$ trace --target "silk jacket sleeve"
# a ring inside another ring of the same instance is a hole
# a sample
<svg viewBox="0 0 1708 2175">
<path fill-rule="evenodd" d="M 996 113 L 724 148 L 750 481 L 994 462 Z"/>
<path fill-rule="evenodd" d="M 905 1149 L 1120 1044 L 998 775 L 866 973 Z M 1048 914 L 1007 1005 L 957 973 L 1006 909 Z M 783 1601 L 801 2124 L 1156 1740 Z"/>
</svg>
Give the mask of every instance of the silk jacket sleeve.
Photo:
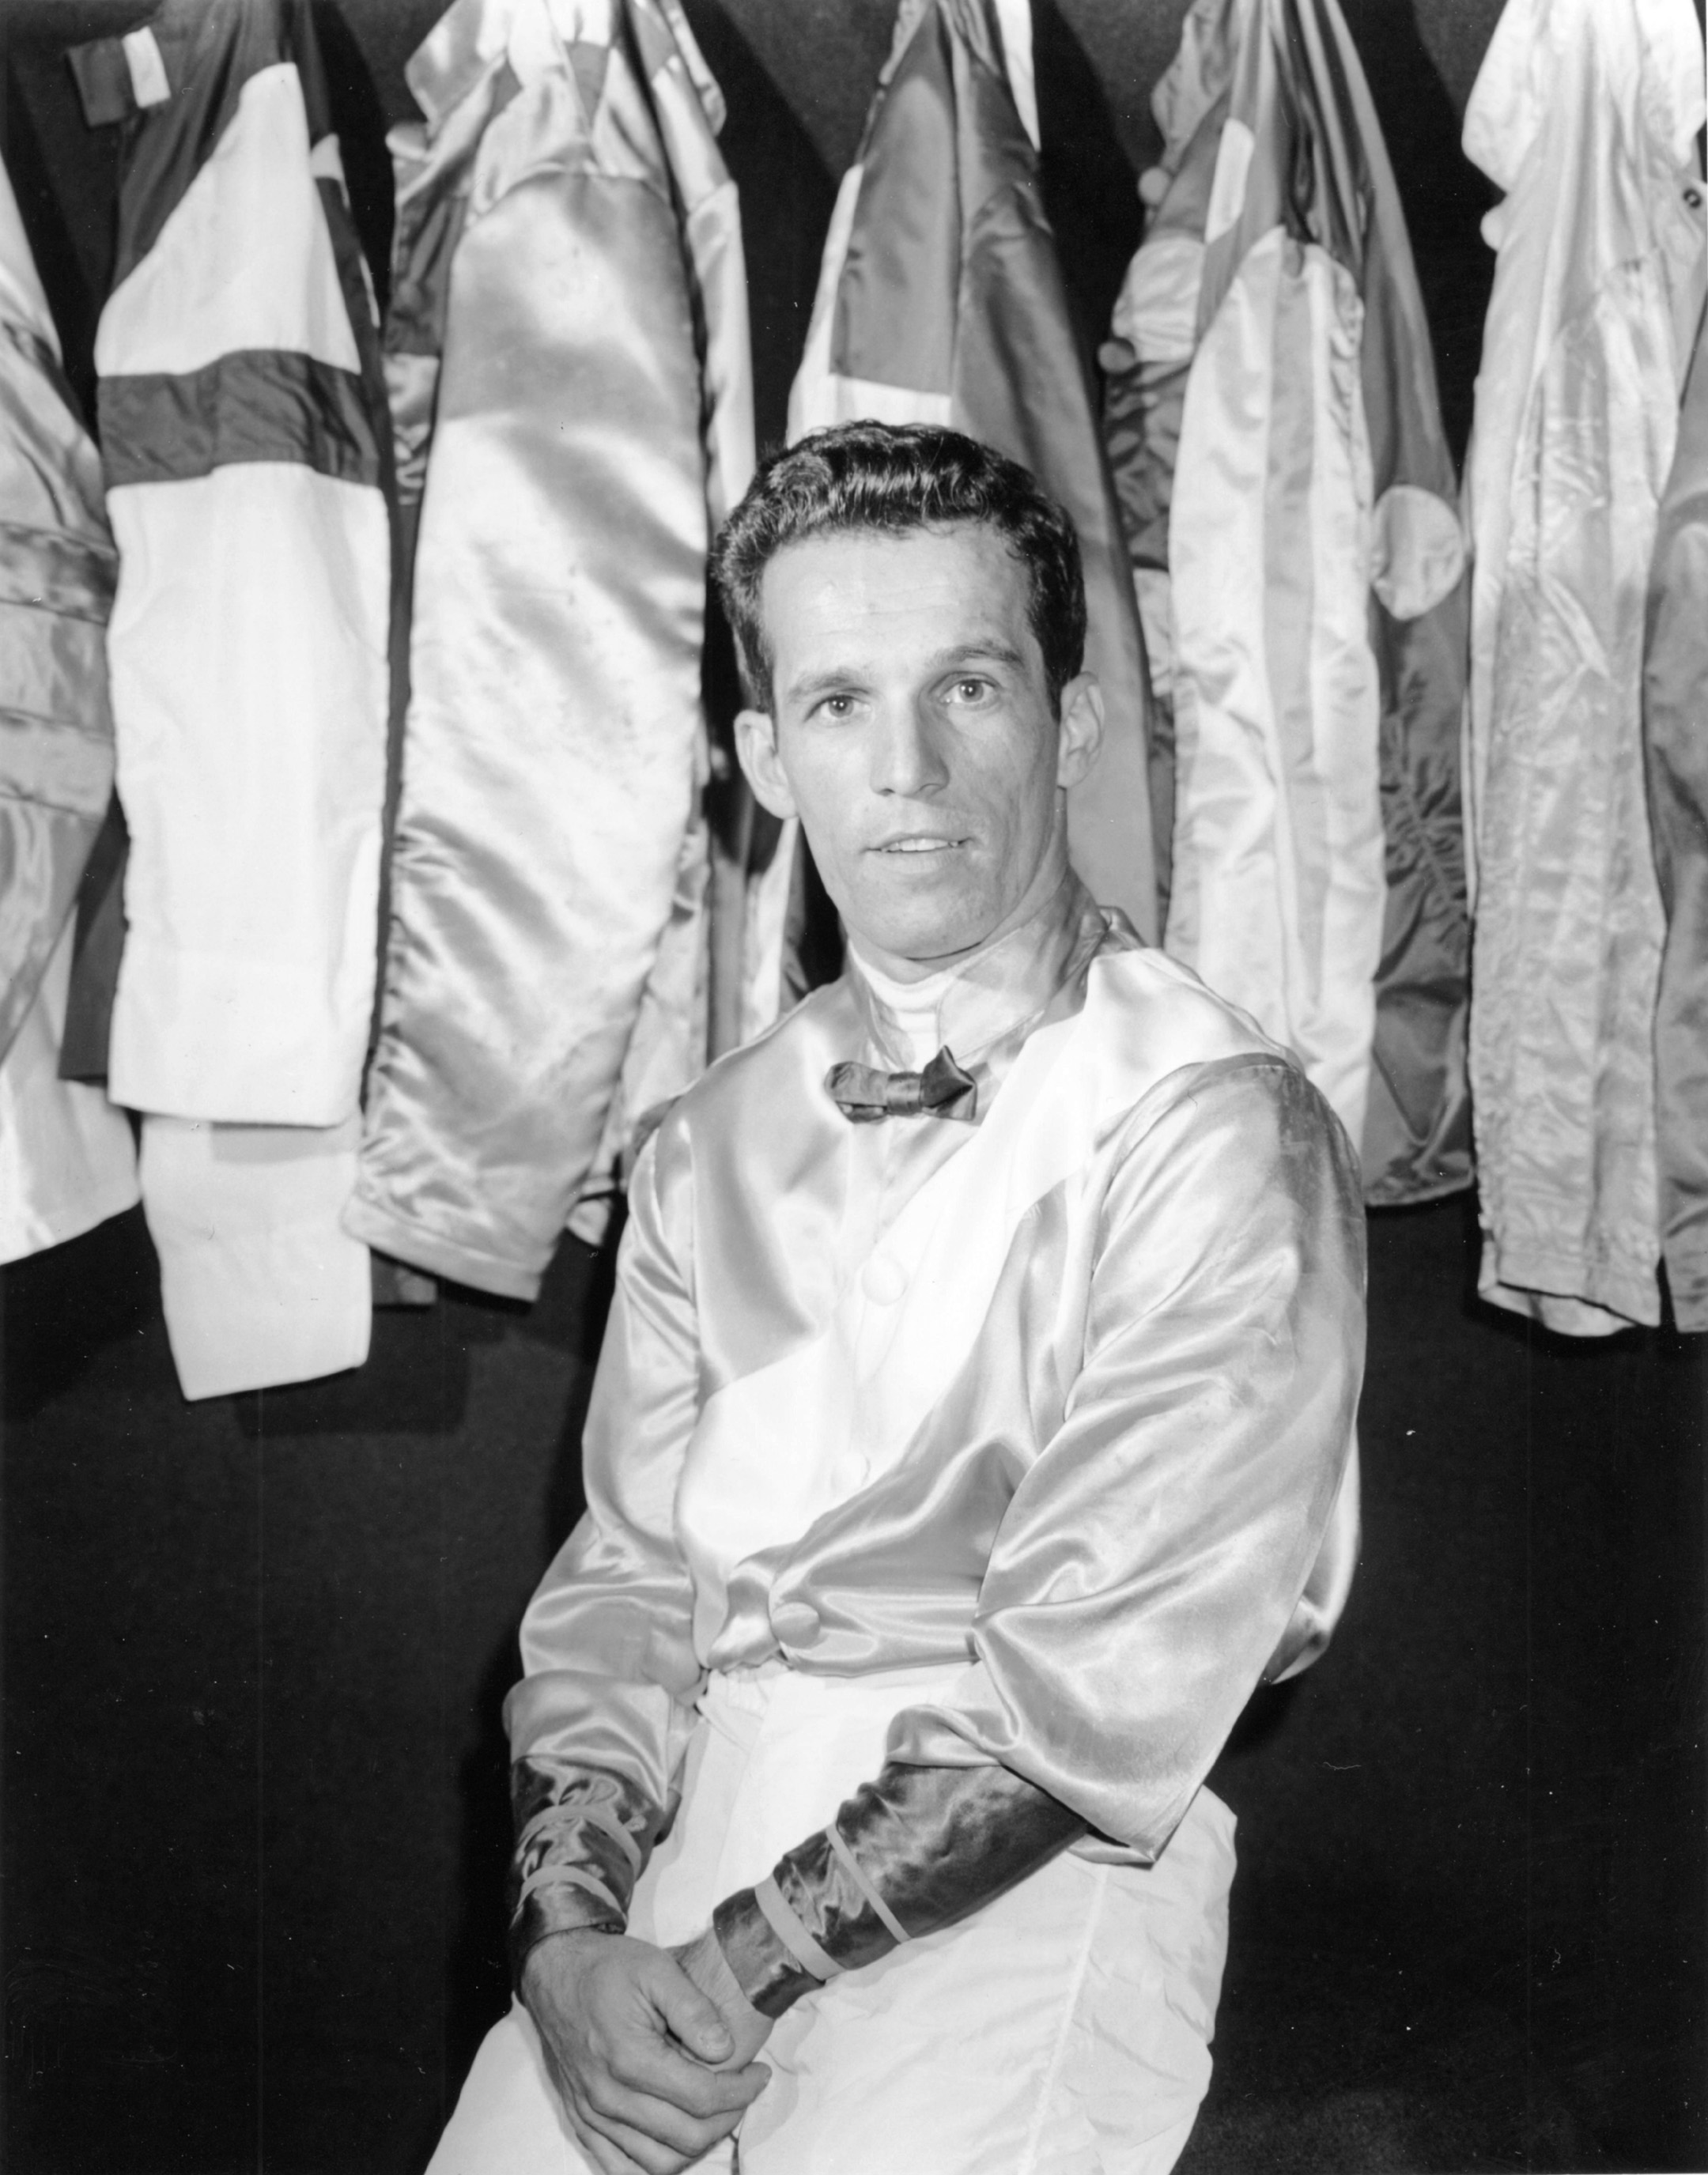
<svg viewBox="0 0 1708 2175">
<path fill-rule="evenodd" d="M 580 1925 L 622 1925 L 634 1884 L 670 1809 L 702 1674 L 691 1646 L 691 1582 L 673 1534 L 673 1497 L 697 1407 L 696 1314 L 690 1273 L 690 1153 L 685 1135 L 667 1123 L 637 1165 L 617 1280 L 582 1445 L 588 1509 L 551 1565 L 523 1622 L 521 1641 L 525 1675 L 506 1702 L 518 1842 L 512 1865 L 512 1956 L 514 1966 L 545 1934 Z"/>
<path fill-rule="evenodd" d="M 834 1965 L 866 1963 L 895 1945 L 895 1928 L 919 1935 L 966 1913 L 1089 1829 L 1149 1863 L 1166 1845 L 1255 1684 L 1290 1661 L 1294 1615 L 1328 1527 L 1350 1449 L 1364 1345 L 1364 1234 L 1358 1171 L 1349 1143 L 1315 1091 L 1284 1060 L 1260 1055 L 1187 1068 L 1161 1082 L 1133 1111 L 1098 1218 L 1084 1364 L 1065 1400 L 1063 1422 L 1017 1488 L 990 1560 L 972 1635 L 975 1660 L 952 1703 L 898 1717 L 882 1775 L 843 1806 L 834 1826 L 791 1851 L 772 1875 L 788 1909 Z M 746 1890 L 720 1905 L 715 1921 L 727 1957 L 755 2004 L 775 2014 L 811 1986 Z"/>
</svg>

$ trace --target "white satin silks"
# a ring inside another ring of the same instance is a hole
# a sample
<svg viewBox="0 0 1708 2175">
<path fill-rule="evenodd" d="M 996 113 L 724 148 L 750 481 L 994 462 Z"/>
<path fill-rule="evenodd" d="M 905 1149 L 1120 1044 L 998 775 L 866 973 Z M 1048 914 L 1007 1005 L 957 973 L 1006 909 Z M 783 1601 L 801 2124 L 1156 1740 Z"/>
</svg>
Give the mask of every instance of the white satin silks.
<svg viewBox="0 0 1708 2175">
<path fill-rule="evenodd" d="M 1665 927 L 1646 800 L 1641 710 L 1645 619 L 1660 509 L 1677 443 L 1680 397 L 1708 283 L 1708 243 L 1695 138 L 1705 115 L 1703 35 L 1690 0 L 1509 0 L 1469 100 L 1463 133 L 1466 153 L 1505 193 L 1483 229 L 1496 255 L 1466 475 L 1473 568 L 1467 807 L 1475 923 L 1470 1051 L 1483 1242 L 1481 1296 L 1568 1333 L 1600 1335 L 1660 1319 L 1655 1027 Z"/>
<path fill-rule="evenodd" d="M 507 1702 L 512 1758 L 614 1774 L 661 1814 L 671 1801 L 702 1678 L 782 1657 L 811 1674 L 962 1662 L 954 1696 L 898 1717 L 890 1753 L 919 1765 L 1006 1765 L 1141 1859 L 1161 1850 L 1260 1676 L 1288 1674 L 1322 1651 L 1344 1603 L 1357 1549 L 1357 1467 L 1352 1431 L 1363 1352 L 1363 1220 L 1350 1144 L 1296 1067 L 1183 968 L 1136 942 L 1071 885 L 1036 918 L 959 970 L 938 1010 L 940 1035 L 968 1064 L 1003 1029 L 1021 1036 L 973 1125 L 949 1119 L 850 1125 L 822 1086 L 833 1060 L 894 1063 L 892 1023 L 854 966 L 756 1043 L 720 1060 L 673 1110 L 642 1158 L 583 1445 L 588 1511 L 545 1577 L 523 1624 L 523 1677 Z"/>
<path fill-rule="evenodd" d="M 746 299 L 736 193 L 715 144 L 723 105 L 673 0 L 456 0 L 410 60 L 407 75 L 426 118 L 392 132 L 399 192 L 388 363 L 405 496 L 420 492 L 401 794 L 393 833 L 385 986 L 349 1230 L 396 1258 L 489 1291 L 531 1299 L 567 1221 L 596 1230 L 635 1120 L 688 1086 L 708 1057 L 709 842 L 702 804 L 708 760 L 701 692 L 708 545 L 753 469 Z"/>
<path fill-rule="evenodd" d="M 1033 919 L 892 1011 L 858 966 L 709 1072 L 668 1117 L 642 1158 L 583 1445 L 588 1510 L 523 1619 L 524 1677 L 506 1706 L 513 1759 L 561 1777 L 597 1772 L 676 1821 L 636 1890 L 663 1938 L 686 1938 L 892 1759 L 930 1767 L 1006 1766 L 1078 1813 L 1094 1833 L 991 1904 L 805 1999 L 778 2026 L 778 2084 L 743 2133 L 742 2167 L 870 2175 L 1000 2169 L 1147 2170 L 1170 2165 L 1204 2086 L 1231 1861 L 1226 1816 L 1201 1789 L 1208 1766 L 1259 1676 L 1289 1673 L 1321 1651 L 1343 1606 L 1358 1542 L 1353 1417 L 1363 1350 L 1363 1219 L 1351 1147 L 1320 1096 L 1257 1030 L 1067 881 Z M 833 1059 L 895 1065 L 935 1035 L 980 1082 L 974 1117 L 849 1125 L 823 1085 Z M 549 2109 L 519 2022 L 495 2033 L 466 2096 L 502 2137 L 516 2105 Z M 459 2113 L 436 2175 L 497 2168 Z M 757 1732 L 729 1718 L 735 1679 L 762 1688 Z M 571 1820 L 529 1877 L 577 1846 Z M 751 1736 L 736 1774 L 721 1741 Z"/>
</svg>

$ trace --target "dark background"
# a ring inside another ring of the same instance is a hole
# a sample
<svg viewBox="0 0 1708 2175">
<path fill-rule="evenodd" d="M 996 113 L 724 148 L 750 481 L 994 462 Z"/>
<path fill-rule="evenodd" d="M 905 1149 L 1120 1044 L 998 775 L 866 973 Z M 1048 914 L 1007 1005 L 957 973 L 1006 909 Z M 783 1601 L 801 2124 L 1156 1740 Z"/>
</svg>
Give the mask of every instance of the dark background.
<svg viewBox="0 0 1708 2175">
<path fill-rule="evenodd" d="M 17 2175 L 407 2174 L 423 2164 L 479 2037 L 504 2004 L 501 1885 L 507 1824 L 498 1701 L 514 1673 L 517 1617 L 578 1503 L 576 1447 L 610 1266 L 571 1239 L 532 1310 L 448 1290 L 431 1312 L 380 1314 L 368 1368 L 328 1383 L 187 1408 L 172 1377 L 147 1234 L 137 1212 L 3 1274 L 4 2150 Z M 1337 1644 L 1310 1677 L 1255 1701 L 1215 1779 L 1240 1815 L 1242 1864 L 1215 2082 L 1182 2172 L 1705 2167 L 1703 1363 L 1699 1342 L 1662 1331 L 1576 1347 L 1478 1306 L 1468 1201 L 1374 1220 L 1364 1566 Z M 688 13 L 729 100 L 724 149 L 744 193 L 762 438 L 779 434 L 832 200 L 886 51 L 895 0 L 688 0 Z M 1346 0 L 1408 208 L 1456 447 L 1467 429 L 1490 267 L 1477 228 L 1488 193 L 1457 149 L 1458 122 L 1499 0 Z M 1086 335 L 1095 341 L 1139 229 L 1134 179 L 1154 150 L 1147 95 L 1175 47 L 1183 0 L 1034 0 L 1046 188 Z M 128 0 L 0 0 L 1 140 L 81 391 L 110 265 L 114 144 L 84 128 L 61 50 L 144 16 Z M 318 0 L 356 212 L 382 286 L 390 214 L 383 125 L 411 110 L 400 70 L 439 0 Z"/>
</svg>

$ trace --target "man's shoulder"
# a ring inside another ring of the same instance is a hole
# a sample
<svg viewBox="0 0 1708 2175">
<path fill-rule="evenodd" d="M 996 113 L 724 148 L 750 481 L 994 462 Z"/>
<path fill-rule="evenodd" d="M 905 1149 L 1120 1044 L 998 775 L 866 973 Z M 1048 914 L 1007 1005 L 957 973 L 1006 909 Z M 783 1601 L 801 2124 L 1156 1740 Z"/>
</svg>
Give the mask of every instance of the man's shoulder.
<svg viewBox="0 0 1708 2175">
<path fill-rule="evenodd" d="M 1239 1145 L 1234 1165 L 1249 1175 L 1271 1158 L 1285 1165 L 1301 1158 L 1339 1168 L 1347 1185 L 1356 1191 L 1357 1153 L 1333 1110 L 1293 1054 L 1267 1034 L 1252 1017 L 1208 988 L 1192 970 L 1158 951 L 1136 947 L 1103 953 L 1093 963 L 1085 1010 L 1098 1080 L 1096 1138 L 1107 1142 L 1120 1137 L 1130 1149 L 1153 1136 L 1179 1142 L 1186 1135 Z"/>
<path fill-rule="evenodd" d="M 1253 1017 L 1208 988 L 1192 970 L 1159 950 L 1136 944 L 1106 948 L 1093 961 L 1088 974 L 1085 1026 L 1098 1044 L 1105 1063 L 1136 1095 L 1185 1067 L 1245 1057 L 1270 1060 L 1292 1068 L 1296 1062 L 1287 1050 L 1268 1036 Z"/>
<path fill-rule="evenodd" d="M 854 1050 L 860 1027 L 844 984 L 838 981 L 811 992 L 766 1031 L 718 1059 L 674 1103 L 662 1128 L 683 1143 L 743 1136 L 763 1136 L 784 1117 L 814 1112 L 827 1122 L 835 1107 L 817 1093 L 830 1066 Z"/>
</svg>

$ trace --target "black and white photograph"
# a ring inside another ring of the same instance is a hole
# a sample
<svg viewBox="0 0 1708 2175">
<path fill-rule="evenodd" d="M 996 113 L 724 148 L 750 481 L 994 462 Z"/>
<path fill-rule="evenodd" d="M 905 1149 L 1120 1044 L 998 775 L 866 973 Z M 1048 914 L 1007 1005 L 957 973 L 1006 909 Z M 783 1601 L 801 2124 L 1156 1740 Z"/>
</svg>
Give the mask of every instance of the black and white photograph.
<svg viewBox="0 0 1708 2175">
<path fill-rule="evenodd" d="M 0 2170 L 43 2175 L 1705 2175 L 1708 2113 L 1708 79 L 1702 0 L 0 0 Z"/>
</svg>

